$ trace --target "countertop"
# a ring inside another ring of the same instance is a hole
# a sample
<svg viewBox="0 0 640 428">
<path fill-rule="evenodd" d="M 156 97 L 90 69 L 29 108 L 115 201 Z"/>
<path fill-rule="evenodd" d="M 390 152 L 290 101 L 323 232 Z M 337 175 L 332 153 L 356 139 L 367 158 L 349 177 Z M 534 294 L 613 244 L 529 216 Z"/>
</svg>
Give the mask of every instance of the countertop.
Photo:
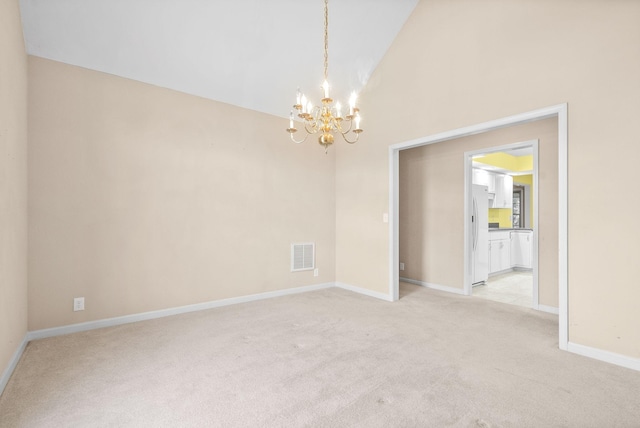
<svg viewBox="0 0 640 428">
<path fill-rule="evenodd" d="M 490 233 L 492 231 L 531 231 L 534 229 L 526 228 L 489 228 Z"/>
</svg>

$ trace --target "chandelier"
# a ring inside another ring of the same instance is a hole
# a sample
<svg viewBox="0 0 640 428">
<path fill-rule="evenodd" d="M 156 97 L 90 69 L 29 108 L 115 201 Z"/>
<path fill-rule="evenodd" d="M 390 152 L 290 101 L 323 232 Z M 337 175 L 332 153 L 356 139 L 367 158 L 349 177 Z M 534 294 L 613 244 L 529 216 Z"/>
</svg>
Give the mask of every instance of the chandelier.
<svg viewBox="0 0 640 428">
<path fill-rule="evenodd" d="M 292 141 L 298 144 L 304 142 L 309 135 L 320 133 L 318 141 L 325 149 L 325 154 L 334 140 L 334 134 L 339 133 L 346 142 L 350 144 L 356 143 L 363 131 L 360 127 L 360 117 L 359 110 L 356 106 L 356 93 L 352 93 L 349 100 L 349 108 L 346 115 L 342 117 L 342 105 L 338 102 L 333 106 L 333 100 L 329 95 L 328 72 L 328 0 L 324 0 L 324 81 L 322 85 L 323 96 L 320 106 L 313 104 L 298 88 L 296 96 L 296 103 L 293 107 L 296 111 L 299 118 L 303 120 L 305 135 L 302 140 L 295 140 L 294 135 L 297 130 L 294 125 L 294 111 L 290 111 L 290 118 L 288 132 Z"/>
</svg>

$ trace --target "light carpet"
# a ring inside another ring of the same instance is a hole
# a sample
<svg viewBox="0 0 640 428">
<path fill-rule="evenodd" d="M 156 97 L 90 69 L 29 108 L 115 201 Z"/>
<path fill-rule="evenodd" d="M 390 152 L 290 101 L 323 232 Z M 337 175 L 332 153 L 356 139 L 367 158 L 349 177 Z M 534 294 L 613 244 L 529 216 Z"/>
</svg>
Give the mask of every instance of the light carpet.
<svg viewBox="0 0 640 428">
<path fill-rule="evenodd" d="M 0 427 L 483 427 L 640 427 L 640 373 L 561 351 L 557 347 L 557 316 L 515 306 L 440 292 L 402 283 L 400 300 L 392 304 L 339 289 L 328 289 L 34 341 L 29 344 L 0 401 Z"/>
</svg>

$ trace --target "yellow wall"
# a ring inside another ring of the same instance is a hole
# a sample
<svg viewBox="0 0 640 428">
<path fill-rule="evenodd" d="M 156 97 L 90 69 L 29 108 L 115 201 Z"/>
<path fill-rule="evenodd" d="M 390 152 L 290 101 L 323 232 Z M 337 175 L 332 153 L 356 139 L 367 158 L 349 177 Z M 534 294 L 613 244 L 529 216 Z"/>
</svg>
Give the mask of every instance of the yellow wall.
<svg viewBox="0 0 640 428">
<path fill-rule="evenodd" d="M 489 208 L 488 219 L 489 223 L 499 223 L 499 227 L 508 228 L 512 227 L 512 210 L 504 208 Z"/>
<path fill-rule="evenodd" d="M 45 59 L 29 57 L 29 224 L 29 330 L 34 330 L 221 299 L 335 281 L 335 150 L 330 150 L 327 156 L 319 143 L 293 144 L 288 140 L 280 118 Z M 290 273 L 290 243 L 316 241 L 316 263 L 320 276 L 314 277 L 312 271 Z M 72 298 L 85 296 L 86 311 L 72 312 Z"/>
<path fill-rule="evenodd" d="M 5 371 L 24 338 L 27 331 L 27 59 L 24 46 L 19 9 L 17 0 L 0 1 L 0 394 L 3 386 L 1 382 L 7 379 Z"/>
<path fill-rule="evenodd" d="M 473 0 L 428 0 L 419 3 L 371 77 L 359 99 L 368 124 L 360 142 L 356 146 L 337 145 L 336 280 L 380 292 L 389 291 L 389 229 L 380 219 L 389 206 L 389 146 L 484 122 L 563 103 L 568 103 L 568 338 L 575 343 L 640 359 L 640 311 L 636 310 L 640 297 L 640 287 L 630 286 L 638 281 L 634 260 L 640 259 L 640 225 L 634 217 L 640 210 L 640 198 L 628 198 L 628 188 L 618 184 L 635 182 L 637 157 L 603 156 L 603 149 L 617 153 L 637 152 L 637 119 L 640 115 L 640 57 L 637 42 L 640 38 L 640 2 L 623 0 L 581 1 L 498 0 L 484 3 Z M 448 219 L 451 248 L 445 247 L 452 261 L 441 267 L 440 280 L 455 284 L 461 284 L 463 236 L 452 229 L 462 229 L 462 210 Z M 617 210 L 617 221 L 602 228 L 600 220 L 610 214 L 611 204 L 593 202 L 625 200 L 625 210 Z M 540 232 L 557 207 L 540 201 L 539 216 Z M 540 239 L 540 254 L 558 254 L 558 247 Z M 541 158 L 539 167 L 557 171 L 557 158 Z M 543 186 L 544 176 L 540 174 L 540 196 L 554 190 Z M 443 202 L 455 202 L 460 186 L 451 197 L 444 194 Z"/>
</svg>

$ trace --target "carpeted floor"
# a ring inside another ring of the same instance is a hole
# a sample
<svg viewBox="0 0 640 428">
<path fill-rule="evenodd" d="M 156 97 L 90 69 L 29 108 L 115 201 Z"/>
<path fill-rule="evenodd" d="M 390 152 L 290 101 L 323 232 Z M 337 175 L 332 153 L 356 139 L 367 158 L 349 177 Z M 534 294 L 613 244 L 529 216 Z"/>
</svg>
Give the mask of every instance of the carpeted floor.
<svg viewBox="0 0 640 428">
<path fill-rule="evenodd" d="M 0 401 L 0 427 L 10 427 L 492 427 L 640 427 L 640 373 L 557 350 L 557 317 L 525 308 L 434 291 L 402 283 L 400 302 L 388 303 L 339 289 L 329 289 L 30 342 Z"/>
</svg>

